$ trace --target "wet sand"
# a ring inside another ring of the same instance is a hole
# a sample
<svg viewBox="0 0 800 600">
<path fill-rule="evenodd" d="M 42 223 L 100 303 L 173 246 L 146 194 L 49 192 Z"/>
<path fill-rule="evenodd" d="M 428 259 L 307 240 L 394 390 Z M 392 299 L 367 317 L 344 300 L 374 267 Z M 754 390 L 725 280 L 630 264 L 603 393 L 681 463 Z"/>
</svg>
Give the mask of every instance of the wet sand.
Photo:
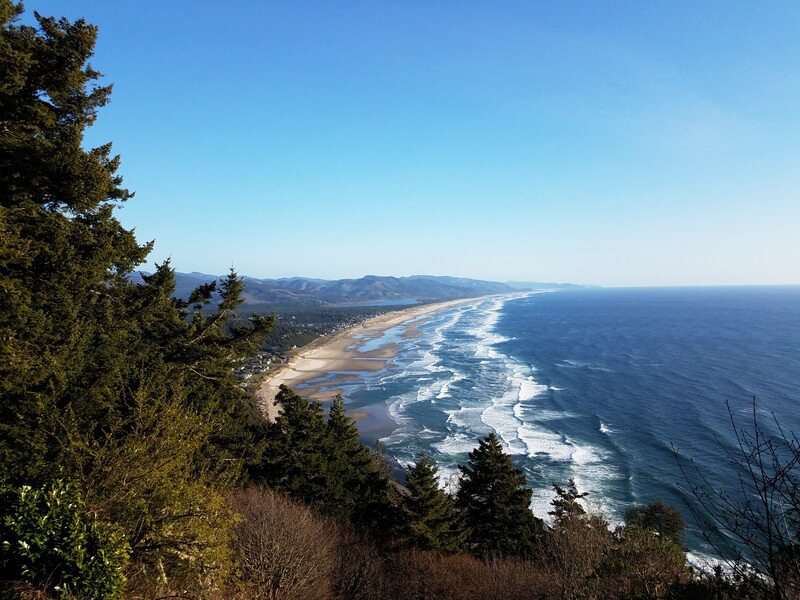
<svg viewBox="0 0 800 600">
<path fill-rule="evenodd" d="M 385 331 L 406 322 L 401 338 L 409 339 L 421 336 L 420 326 L 431 319 L 424 316 L 458 305 L 479 300 L 485 296 L 416 306 L 374 317 L 336 334 L 321 338 L 299 349 L 290 359 L 287 365 L 273 373 L 261 383 L 256 393 L 258 405 L 268 420 L 274 420 L 280 413 L 280 406 L 275 404 L 274 399 L 281 385 L 287 385 L 306 398 L 321 401 L 331 400 L 343 391 L 338 385 L 361 381 L 360 373 L 368 373 L 396 367 L 390 360 L 396 357 L 398 342 L 388 342 L 378 348 L 363 352 L 358 350 L 370 341 L 382 336 Z M 390 433 L 394 426 L 386 407 L 382 404 L 361 407 L 351 415 L 356 420 L 363 437 L 374 439 Z"/>
</svg>

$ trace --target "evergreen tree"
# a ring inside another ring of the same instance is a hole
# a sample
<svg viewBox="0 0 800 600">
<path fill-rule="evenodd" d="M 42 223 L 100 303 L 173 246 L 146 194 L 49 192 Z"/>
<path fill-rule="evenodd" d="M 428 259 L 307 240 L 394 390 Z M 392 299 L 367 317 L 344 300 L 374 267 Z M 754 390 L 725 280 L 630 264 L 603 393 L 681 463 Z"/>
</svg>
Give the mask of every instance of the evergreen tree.
<svg viewBox="0 0 800 600">
<path fill-rule="evenodd" d="M 660 499 L 648 504 L 629 508 L 625 513 L 625 524 L 629 527 L 638 527 L 654 533 L 661 537 L 670 540 L 681 547 L 683 543 L 683 533 L 685 526 L 684 520 L 677 508 L 664 504 Z"/>
<path fill-rule="evenodd" d="M 86 151 L 82 147 L 84 129 L 95 121 L 96 111 L 108 101 L 111 86 L 86 88 L 101 75 L 87 64 L 96 39 L 96 29 L 81 20 L 74 23 L 37 16 L 39 28 L 13 25 L 22 8 L 3 0 L 0 4 L 0 73 L 0 111 L 3 121 L 0 136 L 0 387 L 0 467 L 11 480 L 33 478 L 52 467 L 56 444 L 46 415 L 69 404 L 82 426 L 88 427 L 109 409 L 108 392 L 119 381 L 121 365 L 112 363 L 115 347 L 124 342 L 128 332 L 114 324 L 126 316 L 118 301 L 126 285 L 125 274 L 145 259 L 150 245 L 138 245 L 131 231 L 125 230 L 113 216 L 113 208 L 132 197 L 116 173 L 120 158 L 110 156 L 110 144 Z M 93 365 L 91 378 L 85 375 L 87 365 Z"/>
<path fill-rule="evenodd" d="M 493 433 L 480 441 L 478 447 L 470 453 L 468 466 L 459 466 L 462 476 L 455 504 L 463 513 L 466 524 L 470 531 L 468 542 L 474 553 L 483 557 L 499 555 L 528 556 L 534 552 L 537 539 L 543 531 L 543 523 L 533 515 L 529 508 L 532 492 L 527 486 L 527 480 L 521 469 L 514 468 L 510 457 L 504 453 L 496 435 Z"/>
<path fill-rule="evenodd" d="M 376 460 L 369 448 L 359 441 L 359 432 L 353 421 L 345 415 L 342 396 L 337 396 L 331 407 L 327 424 L 329 435 L 329 480 L 332 485 L 332 494 L 329 498 L 329 505 L 334 512 L 369 530 L 379 539 L 388 539 L 396 528 L 398 517 L 393 483 L 381 464 Z"/>
<path fill-rule="evenodd" d="M 0 0 L 0 205 L 0 479 L 12 484 L 42 487 L 61 474 L 75 484 L 88 510 L 119 526 L 132 550 L 132 565 L 159 564 L 165 577 L 199 568 L 209 573 L 225 563 L 228 512 L 220 491 L 239 476 L 241 463 L 260 461 L 257 439 L 262 424 L 248 411 L 244 395 L 232 379 L 232 368 L 239 357 L 249 354 L 272 325 L 272 320 L 258 317 L 238 322 L 233 312 L 240 301 L 242 282 L 233 272 L 222 281 L 217 307 L 209 307 L 216 285 L 201 286 L 186 302 L 174 298 L 174 273 L 166 262 L 137 286 L 130 279 L 133 269 L 145 260 L 151 244 L 138 244 L 132 231 L 124 229 L 114 215 L 114 208 L 133 197 L 122 185 L 110 144 L 85 151 L 82 134 L 108 99 L 112 87 L 92 84 L 101 75 L 87 64 L 94 47 L 97 29 L 81 20 L 72 23 L 36 15 L 38 27 L 16 25 L 21 6 Z"/>
<path fill-rule="evenodd" d="M 345 415 L 342 398 L 337 398 L 331 407 L 327 423 L 321 404 L 303 398 L 283 384 L 275 400 L 283 409 L 275 423 L 268 426 L 266 436 L 267 443 L 261 463 L 252 469 L 253 479 L 282 490 L 329 513 L 342 517 L 377 533 L 389 535 L 394 528 L 396 519 L 391 482 L 377 466 L 368 447 L 360 443 L 358 431 L 351 419 Z"/>
<path fill-rule="evenodd" d="M 579 492 L 574 479 L 570 479 L 566 487 L 561 487 L 553 482 L 552 486 L 556 496 L 551 502 L 554 509 L 547 514 L 553 516 L 555 525 L 565 524 L 568 521 L 575 518 L 579 518 L 585 515 L 585 511 L 579 501 L 588 496 L 588 492 Z"/>
<path fill-rule="evenodd" d="M 282 407 L 280 415 L 266 430 L 266 449 L 261 463 L 253 469 L 253 479 L 285 491 L 309 504 L 324 505 L 329 489 L 327 452 L 330 446 L 330 437 L 325 422 L 324 411 L 319 403 L 307 400 L 285 385 L 281 385 L 274 402 Z"/>
<path fill-rule="evenodd" d="M 424 454 L 406 473 L 406 486 L 409 494 L 403 497 L 401 507 L 403 520 L 401 535 L 412 544 L 422 549 L 445 553 L 459 552 L 464 546 L 467 534 L 456 514 L 453 499 L 440 488 L 437 476 L 438 468 L 436 461 Z"/>
<path fill-rule="evenodd" d="M 359 441 L 359 432 L 352 419 L 346 416 L 342 396 L 338 394 L 330 407 L 327 423 L 327 429 L 330 436 L 332 459 L 334 470 L 341 470 L 344 474 L 345 481 L 354 478 L 359 479 L 361 474 L 371 469 L 372 458 L 369 448 Z"/>
<path fill-rule="evenodd" d="M 356 508 L 365 501 L 368 490 L 369 479 L 377 475 L 369 448 L 360 443 L 358 430 L 352 420 L 345 415 L 343 400 L 340 395 L 335 398 L 330 409 L 327 423 L 328 439 L 328 469 L 330 486 L 328 504 L 333 512 L 351 519 L 355 514 Z"/>
</svg>

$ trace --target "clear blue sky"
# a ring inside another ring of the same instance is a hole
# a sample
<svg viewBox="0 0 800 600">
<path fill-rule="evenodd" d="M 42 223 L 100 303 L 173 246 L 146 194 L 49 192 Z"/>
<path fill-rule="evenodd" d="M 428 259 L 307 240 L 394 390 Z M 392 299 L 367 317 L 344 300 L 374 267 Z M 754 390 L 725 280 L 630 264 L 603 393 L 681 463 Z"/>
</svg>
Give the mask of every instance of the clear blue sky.
<svg viewBox="0 0 800 600">
<path fill-rule="evenodd" d="M 800 283 L 800 2 L 620 2 L 411 2 L 110 1 L 28 0 L 25 7 L 51 16 L 84 17 L 101 28 L 93 64 L 114 84 L 113 97 L 86 139 L 92 146 L 111 140 L 122 157 L 121 173 L 136 196 L 118 214 L 144 240 L 155 239 L 154 261 L 170 256 L 177 270 L 222 273 L 233 264 L 241 273 L 259 277 L 298 275 L 328 278 L 427 273 L 507 280 L 565 281 L 611 285 L 750 284 Z"/>
</svg>

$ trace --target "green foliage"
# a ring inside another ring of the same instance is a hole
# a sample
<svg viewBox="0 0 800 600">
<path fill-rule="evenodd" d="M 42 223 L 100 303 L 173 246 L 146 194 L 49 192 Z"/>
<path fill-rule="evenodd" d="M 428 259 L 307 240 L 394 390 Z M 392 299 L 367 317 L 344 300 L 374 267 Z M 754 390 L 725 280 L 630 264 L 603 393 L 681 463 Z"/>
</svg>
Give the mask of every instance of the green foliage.
<svg viewBox="0 0 800 600">
<path fill-rule="evenodd" d="M 668 597 L 672 600 L 750 600 L 759 597 L 759 587 L 753 577 L 742 577 L 736 574 L 732 576 L 724 574 L 722 568 L 718 565 L 712 574 L 702 573 L 694 573 L 685 579 L 674 582 L 670 587 Z"/>
<path fill-rule="evenodd" d="M 93 448 L 90 457 L 78 465 L 87 502 L 106 518 L 118 524 L 126 534 L 135 560 L 131 573 L 153 578 L 155 572 L 164 571 L 169 580 L 187 577 L 190 572 L 197 571 L 208 577 L 221 576 L 231 567 L 228 549 L 229 527 L 233 522 L 233 515 L 224 500 L 224 490 L 229 488 L 235 475 L 223 462 L 215 467 L 200 458 L 214 421 L 200 419 L 187 409 L 180 397 L 158 398 L 154 392 L 141 397 L 132 410 L 130 422 L 133 429 L 124 435 L 111 435 L 106 442 Z"/>
<path fill-rule="evenodd" d="M 444 553 L 456 553 L 464 547 L 467 533 L 457 516 L 452 498 L 439 487 L 437 462 L 424 454 L 406 473 L 406 486 L 409 494 L 402 498 L 401 508 L 403 517 L 401 535 L 411 544 L 423 550 L 428 550 Z"/>
<path fill-rule="evenodd" d="M 129 548 L 118 528 L 103 523 L 87 513 L 75 487 L 61 480 L 57 480 L 52 484 L 44 488 L 2 486 L 0 491 L 0 579 L 5 581 L 26 580 L 38 587 L 47 587 L 60 595 L 83 598 L 119 598 L 125 582 L 124 569 L 128 560 Z"/>
<path fill-rule="evenodd" d="M 202 285 L 185 301 L 173 298 L 174 272 L 166 262 L 137 286 L 128 279 L 134 267 L 144 261 L 151 244 L 140 245 L 114 216 L 114 208 L 132 197 L 116 173 L 119 163 L 108 145 L 85 151 L 82 134 L 108 99 L 111 88 L 92 85 L 100 74 L 88 65 L 97 31 L 92 25 L 37 16 L 38 27 L 17 26 L 13 19 L 21 9 L 0 0 L 0 110 L 4 114 L 0 148 L 0 478 L 10 484 L 40 486 L 62 473 L 74 483 L 88 508 L 102 520 L 117 523 L 131 548 L 135 570 L 158 570 L 163 581 L 191 572 L 206 575 L 227 569 L 227 530 L 232 518 L 223 501 L 223 491 L 240 477 L 242 465 L 260 462 L 264 426 L 231 376 L 237 358 L 253 353 L 274 321 L 257 315 L 243 322 L 234 316 L 244 285 L 234 272 L 220 282 L 217 304 L 208 311 L 216 284 Z"/>
<path fill-rule="evenodd" d="M 112 326 L 119 313 L 115 290 L 124 286 L 123 274 L 145 259 L 150 245 L 140 246 L 112 215 L 113 206 L 132 197 L 116 174 L 119 158 L 110 156 L 110 144 L 86 151 L 82 147 L 83 129 L 94 121 L 97 109 L 107 102 L 111 86 L 87 88 L 100 74 L 86 64 L 94 45 L 97 29 L 80 20 L 74 23 L 38 17 L 39 28 L 12 25 L 8 0 L 3 0 L 0 40 L 0 61 L 5 67 L 0 85 L 0 111 L 4 116 L 0 147 L 0 348 L 0 465 L 13 468 L 14 478 L 36 476 L 56 462 L 47 457 L 53 447 L 50 422 L 42 422 L 44 415 L 63 406 L 66 394 L 77 413 L 91 420 L 106 410 L 104 396 L 119 374 L 116 368 L 83 377 L 87 363 L 97 367 L 125 334 Z"/>
<path fill-rule="evenodd" d="M 391 482 L 391 473 L 386 472 L 384 466 L 370 448 L 359 442 L 359 432 L 353 421 L 345 415 L 342 397 L 338 396 L 334 401 L 329 412 L 327 427 L 329 433 L 327 454 L 328 458 L 328 473 L 332 490 L 328 502 L 332 511 L 371 531 L 379 537 L 386 537 L 396 528 L 397 514 L 394 487 Z"/>
<path fill-rule="evenodd" d="M 635 526 L 655 533 L 679 545 L 683 544 L 683 533 L 685 526 L 684 520 L 677 508 L 664 504 L 660 499 L 649 504 L 630 507 L 625 514 L 625 522 L 628 527 Z"/>
<path fill-rule="evenodd" d="M 570 479 L 566 487 L 561 487 L 553 482 L 552 486 L 556 496 L 551 502 L 554 509 L 547 514 L 553 516 L 555 525 L 560 525 L 567 521 L 577 517 L 581 517 L 586 514 L 579 501 L 588 496 L 588 492 L 579 492 L 575 483 L 574 479 Z"/>
<path fill-rule="evenodd" d="M 324 511 L 350 520 L 376 532 L 387 532 L 394 527 L 395 512 L 390 483 L 368 448 L 359 442 L 357 428 L 345 414 L 341 398 L 335 399 L 326 423 L 323 407 L 318 403 L 306 400 L 286 386 L 282 386 L 275 400 L 283 407 L 280 416 L 267 428 L 265 449 L 262 462 L 251 470 L 252 479 L 285 491 L 295 497 L 320 508 Z"/>
<path fill-rule="evenodd" d="M 281 415 L 266 430 L 267 445 L 261 463 L 252 469 L 252 478 L 289 493 L 310 503 L 323 504 L 328 489 L 326 448 L 330 445 L 323 409 L 319 403 L 308 401 L 283 384 L 274 401 L 282 407 Z"/>
<path fill-rule="evenodd" d="M 329 334 L 369 318 L 386 312 L 386 307 L 369 307 L 313 306 L 293 304 L 242 304 L 237 312 L 242 315 L 260 314 L 265 315 L 276 314 L 275 326 L 272 332 L 264 341 L 261 348 L 275 354 L 282 354 L 289 351 L 295 346 L 299 347 L 307 344 L 320 336 Z"/>
<path fill-rule="evenodd" d="M 331 489 L 329 490 L 337 511 L 346 516 L 353 516 L 358 498 L 365 498 L 369 493 L 370 476 L 374 473 L 371 453 L 368 447 L 360 443 L 358 430 L 352 420 L 345 415 L 342 396 L 337 396 L 330 408 L 327 424 L 329 450 L 328 455 L 328 477 Z"/>
<path fill-rule="evenodd" d="M 145 260 L 152 244 L 142 244 L 114 218 L 114 209 L 134 195 L 124 188 L 110 144 L 85 150 L 83 134 L 110 97 L 111 87 L 94 84 L 101 75 L 89 65 L 98 31 L 86 22 L 37 17 L 37 27 L 15 24 L 22 6 L 0 0 L 0 363 L 0 565 L 3 580 L 22 580 L 70 596 L 117 599 L 127 581 L 158 582 L 160 596 L 193 593 L 192 587 L 210 588 L 232 570 L 231 533 L 235 518 L 224 497 L 247 474 L 331 513 L 388 535 L 397 527 L 396 493 L 379 455 L 360 444 L 357 430 L 337 398 L 326 421 L 323 408 L 282 386 L 277 398 L 284 411 L 274 424 L 265 424 L 231 376 L 238 359 L 253 353 L 275 324 L 272 317 L 237 318 L 244 283 L 233 271 L 218 283 L 203 284 L 183 299 L 174 298 L 175 278 L 167 261 L 138 285 L 129 280 L 134 268 Z M 618 597 L 663 597 L 669 589 L 690 590 L 680 541 L 683 525 L 674 509 L 656 503 L 628 511 L 628 525 L 611 546 L 603 520 L 585 516 L 572 481 L 567 488 L 556 487 L 548 560 L 560 568 L 559 590 L 578 596 L 582 584 L 596 580 L 596 565 L 605 557 L 603 576 Z M 530 557 L 543 533 L 542 523 L 528 510 L 531 497 L 523 471 L 515 469 L 493 434 L 470 453 L 455 504 L 468 532 L 467 544 L 476 555 Z M 437 487 L 435 463 L 424 457 L 408 474 L 409 495 L 402 500 L 403 536 L 417 545 L 441 552 L 453 552 L 463 543 L 450 499 Z M 762 446 L 757 432 L 754 445 L 740 448 L 768 453 L 744 453 L 744 464 L 759 466 L 753 486 L 765 494 L 776 489 L 765 474 L 777 469 L 781 498 L 795 490 L 796 441 L 784 440 L 793 459 L 784 464 L 775 446 Z M 729 530 L 739 535 L 796 531 L 797 511 L 764 524 L 762 511 L 726 503 L 723 496 L 715 514 L 730 517 Z M 793 532 L 770 559 L 775 568 L 766 572 L 776 582 L 795 555 L 797 536 Z M 288 325 L 272 343 L 281 348 L 306 330 Z M 340 324 L 353 316 L 340 312 L 323 316 L 322 325 Z M 367 566 L 353 581 L 369 581 Z"/>
<path fill-rule="evenodd" d="M 606 566 L 606 577 L 615 578 L 619 581 L 620 596 L 631 598 L 663 598 L 673 586 L 679 585 L 688 580 L 689 570 L 686 564 L 686 555 L 682 548 L 675 543 L 650 531 L 637 526 L 623 528 L 621 538 L 612 551 Z"/>
<path fill-rule="evenodd" d="M 543 531 L 543 523 L 533 515 L 529 508 L 532 492 L 527 486 L 527 480 L 521 469 L 514 468 L 510 457 L 504 453 L 496 436 L 492 433 L 480 441 L 478 447 L 470 453 L 468 466 L 459 466 L 462 474 L 460 487 L 456 499 L 456 505 L 461 510 L 470 533 L 468 541 L 474 553 L 485 557 L 497 555 L 530 556 L 534 552 L 537 539 Z"/>
</svg>

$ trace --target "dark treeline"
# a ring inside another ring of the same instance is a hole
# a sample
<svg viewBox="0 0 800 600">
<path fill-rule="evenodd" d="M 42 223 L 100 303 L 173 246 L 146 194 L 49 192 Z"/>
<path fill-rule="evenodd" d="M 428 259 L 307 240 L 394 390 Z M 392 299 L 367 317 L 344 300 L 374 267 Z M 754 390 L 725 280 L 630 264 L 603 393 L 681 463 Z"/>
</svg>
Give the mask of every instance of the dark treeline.
<svg viewBox="0 0 800 600">
<path fill-rule="evenodd" d="M 773 570 L 741 571 L 733 578 L 699 576 L 686 566 L 680 514 L 658 502 L 630 509 L 624 526 L 611 531 L 603 515 L 586 512 L 583 493 L 570 482 L 556 486 L 549 527 L 529 511 L 531 489 L 493 435 L 476 442 L 453 496 L 439 488 L 436 462 L 424 455 L 406 473 L 403 485 L 395 481 L 380 448 L 365 447 L 339 399 L 327 411 L 284 387 L 278 396 L 283 412 L 274 423 L 266 422 L 232 372 L 276 331 L 274 317 L 240 313 L 243 285 L 234 272 L 219 282 L 201 285 L 186 299 L 175 298 L 174 273 L 167 261 L 137 283 L 129 277 L 151 250 L 115 219 L 113 209 L 133 196 L 123 186 L 110 145 L 84 150 L 83 134 L 112 90 L 93 83 L 100 75 L 89 66 L 97 31 L 90 24 L 37 16 L 37 28 L 17 24 L 22 5 L 0 0 L 0 77 L 0 582 L 0 598 L 302 598 L 306 599 L 465 598 L 687 598 L 792 597 L 794 554 L 769 554 Z M 797 527 L 791 513 L 779 524 Z M 794 535 L 784 548 L 797 546 Z"/>
</svg>

